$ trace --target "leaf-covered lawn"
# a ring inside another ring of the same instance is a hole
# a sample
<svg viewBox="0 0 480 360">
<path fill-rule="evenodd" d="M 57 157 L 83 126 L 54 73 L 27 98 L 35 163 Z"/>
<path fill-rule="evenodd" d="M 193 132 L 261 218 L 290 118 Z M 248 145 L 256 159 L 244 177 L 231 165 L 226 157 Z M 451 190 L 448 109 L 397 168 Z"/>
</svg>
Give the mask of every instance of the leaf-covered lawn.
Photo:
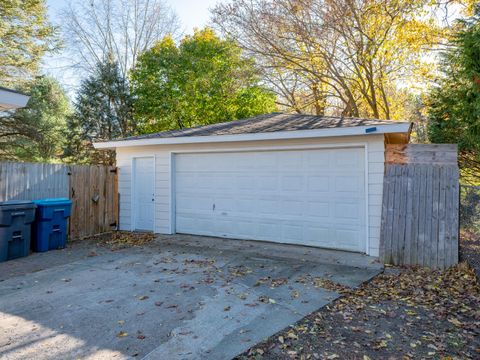
<svg viewBox="0 0 480 360">
<path fill-rule="evenodd" d="M 416 268 L 404 269 L 388 268 L 385 272 L 358 289 L 334 288 L 344 296 L 332 304 L 310 315 L 243 354 L 238 359 L 419 359 L 451 359 L 480 358 L 480 287 L 473 270 L 463 263 L 444 272 Z"/>
</svg>

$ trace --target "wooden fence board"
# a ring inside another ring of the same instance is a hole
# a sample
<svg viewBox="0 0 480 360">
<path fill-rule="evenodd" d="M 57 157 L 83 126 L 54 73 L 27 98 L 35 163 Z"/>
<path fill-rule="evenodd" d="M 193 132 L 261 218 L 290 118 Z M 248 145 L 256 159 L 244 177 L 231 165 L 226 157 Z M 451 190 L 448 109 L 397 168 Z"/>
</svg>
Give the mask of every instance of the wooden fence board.
<svg viewBox="0 0 480 360">
<path fill-rule="evenodd" d="M 0 162 L 0 201 L 15 200 L 28 200 L 55 197 L 68 197 L 68 185 L 67 170 L 64 165 L 53 164 Z"/>
<path fill-rule="evenodd" d="M 453 205 L 453 209 L 452 213 L 453 217 L 452 224 L 457 226 L 452 226 L 452 245 L 451 243 L 452 254 L 451 261 L 450 265 L 458 263 L 459 251 L 459 230 L 458 226 L 459 222 L 459 205 L 460 197 L 459 176 L 459 172 L 457 168 L 456 171 L 452 171 L 451 178 L 450 180 L 453 185 L 452 198 L 451 200 Z"/>
<path fill-rule="evenodd" d="M 382 213 L 380 235 L 380 247 L 379 252 L 380 258 L 389 259 L 390 255 L 385 251 L 390 250 L 390 244 L 387 242 L 391 241 L 391 234 L 389 231 L 389 223 L 390 195 L 394 193 L 391 189 L 392 180 L 391 179 L 391 174 L 394 167 L 387 167 L 384 182 L 384 186 L 382 202 Z"/>
<path fill-rule="evenodd" d="M 47 198 L 69 197 L 72 201 L 72 215 L 69 221 L 69 236 L 73 239 L 78 239 L 112 230 L 112 225 L 118 226 L 118 191 L 117 176 L 114 167 L 100 166 L 30 163 L 0 162 L 0 201 L 17 200 L 31 200 Z"/>
<path fill-rule="evenodd" d="M 446 193 L 447 173 L 445 167 L 441 167 L 440 172 L 439 201 L 439 208 L 438 231 L 438 260 L 437 258 L 439 268 L 445 268 L 445 248 L 446 230 L 445 232 L 446 224 L 446 209 L 447 205 L 446 200 Z"/>
<path fill-rule="evenodd" d="M 410 195 L 413 193 L 414 185 L 414 176 L 415 168 L 412 166 L 407 168 L 406 202 L 405 224 L 404 247 L 404 255 L 403 262 L 410 262 L 411 260 L 412 247 L 413 241 L 412 237 L 413 217 L 413 204 L 414 198 Z"/>
</svg>

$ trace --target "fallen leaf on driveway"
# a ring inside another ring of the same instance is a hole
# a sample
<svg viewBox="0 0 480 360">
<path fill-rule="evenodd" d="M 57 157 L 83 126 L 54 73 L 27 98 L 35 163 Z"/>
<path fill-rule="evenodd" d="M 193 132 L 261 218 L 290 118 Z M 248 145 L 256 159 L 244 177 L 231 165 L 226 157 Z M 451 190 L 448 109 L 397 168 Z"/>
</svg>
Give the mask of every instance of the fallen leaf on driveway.
<svg viewBox="0 0 480 360">
<path fill-rule="evenodd" d="M 144 295 L 140 296 L 138 296 L 137 299 L 140 300 L 145 300 L 149 298 L 148 296 Z"/>
<path fill-rule="evenodd" d="M 128 333 L 124 331 L 121 331 L 115 335 L 118 337 L 124 337 L 128 336 Z"/>
</svg>

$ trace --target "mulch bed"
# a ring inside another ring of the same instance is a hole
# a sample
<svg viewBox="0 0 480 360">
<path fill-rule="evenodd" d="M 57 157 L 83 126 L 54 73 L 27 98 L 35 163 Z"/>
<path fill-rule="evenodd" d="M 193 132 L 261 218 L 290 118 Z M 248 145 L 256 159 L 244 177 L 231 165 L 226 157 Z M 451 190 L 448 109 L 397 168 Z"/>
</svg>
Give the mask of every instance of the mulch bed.
<svg viewBox="0 0 480 360">
<path fill-rule="evenodd" d="M 357 289 L 337 288 L 343 297 L 319 311 L 311 314 L 295 324 L 271 337 L 240 356 L 236 359 L 392 359 L 453 359 L 480 358 L 480 287 L 473 269 L 466 264 L 462 264 L 443 272 L 417 268 L 387 268 L 385 272 Z"/>
</svg>

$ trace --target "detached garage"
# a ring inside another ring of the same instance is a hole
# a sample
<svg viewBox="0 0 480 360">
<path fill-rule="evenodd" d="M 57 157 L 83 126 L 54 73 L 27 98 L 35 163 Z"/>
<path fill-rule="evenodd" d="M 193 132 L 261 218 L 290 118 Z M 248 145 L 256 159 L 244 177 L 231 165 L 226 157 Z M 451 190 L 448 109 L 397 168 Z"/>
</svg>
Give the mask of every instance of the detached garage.
<svg viewBox="0 0 480 360">
<path fill-rule="evenodd" d="M 384 170 L 384 149 L 386 143 L 408 143 L 411 123 L 363 119 L 275 113 L 237 121 L 175 131 L 170 131 L 95 144 L 97 149 L 116 149 L 119 172 L 120 214 L 120 229 L 152 231 L 165 234 L 180 233 L 296 244 L 360 252 L 378 257 Z"/>
</svg>

